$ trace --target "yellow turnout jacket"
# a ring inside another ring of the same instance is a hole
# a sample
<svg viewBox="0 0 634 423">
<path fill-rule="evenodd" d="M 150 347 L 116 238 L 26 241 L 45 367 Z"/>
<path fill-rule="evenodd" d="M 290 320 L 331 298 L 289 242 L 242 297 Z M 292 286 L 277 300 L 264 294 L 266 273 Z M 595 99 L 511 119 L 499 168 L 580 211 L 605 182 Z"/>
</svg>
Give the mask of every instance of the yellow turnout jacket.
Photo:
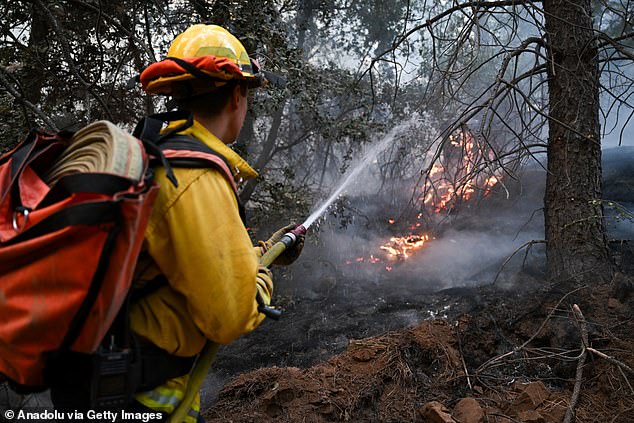
<svg viewBox="0 0 634 423">
<path fill-rule="evenodd" d="M 172 354 L 187 357 L 199 353 L 207 339 L 224 345 L 257 327 L 265 317 L 257 311 L 256 290 L 260 291 L 265 303 L 270 303 L 273 287 L 269 272 L 258 271 L 260 249 L 253 246 L 239 214 L 238 204 L 232 186 L 220 170 L 215 168 L 195 169 L 174 168 L 174 173 L 178 180 L 178 187 L 174 187 L 166 178 L 164 168 L 158 168 L 155 179 L 161 186 L 145 235 L 145 249 L 152 258 L 146 263 L 140 262 L 137 271 L 140 286 L 160 274 L 165 275 L 169 283 L 146 296 L 132 307 L 130 315 L 132 331 Z M 236 180 L 255 178 L 258 174 L 241 157 L 196 121 L 193 126 L 182 132 L 195 137 L 226 158 Z M 150 408 L 171 413 L 183 397 L 188 375 L 169 381 L 155 390 L 138 394 L 135 399 Z M 200 405 L 197 399 L 187 420 L 194 422 Z"/>
</svg>

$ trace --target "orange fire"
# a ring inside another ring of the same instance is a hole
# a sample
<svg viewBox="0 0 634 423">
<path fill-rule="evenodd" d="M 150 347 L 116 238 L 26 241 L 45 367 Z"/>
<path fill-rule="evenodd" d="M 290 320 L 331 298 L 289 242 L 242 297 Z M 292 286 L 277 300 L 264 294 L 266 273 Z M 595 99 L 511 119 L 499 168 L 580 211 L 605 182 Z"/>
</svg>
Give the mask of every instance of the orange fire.
<svg viewBox="0 0 634 423">
<path fill-rule="evenodd" d="M 429 239 L 429 235 L 410 235 L 403 237 L 392 237 L 390 240 L 379 248 L 387 252 L 389 258 L 401 259 L 403 260 L 409 258 L 410 252 L 422 248 Z"/>
<path fill-rule="evenodd" d="M 423 189 L 424 195 L 420 198 L 425 207 L 439 213 L 451 209 L 461 202 L 469 201 L 476 192 L 482 192 L 484 197 L 491 192 L 491 188 L 499 182 L 499 178 L 495 176 L 484 177 L 477 170 L 482 168 L 486 164 L 485 153 L 476 144 L 470 132 L 462 132 L 456 135 L 451 135 L 449 139 L 451 148 L 441 155 L 438 163 L 434 164 L 429 171 L 427 180 Z M 488 152 L 488 160 L 494 159 L 492 152 Z"/>
<path fill-rule="evenodd" d="M 385 270 L 389 272 L 393 270 L 392 262 L 406 260 L 416 251 L 424 247 L 430 240 L 430 235 L 420 232 L 423 218 L 427 212 L 440 213 L 451 210 L 462 202 L 466 202 L 478 195 L 482 197 L 489 195 L 493 187 L 501 181 L 499 176 L 485 176 L 481 170 L 487 168 L 486 164 L 495 158 L 492 151 L 485 152 L 479 148 L 470 132 L 464 131 L 449 137 L 449 145 L 439 157 L 438 161 L 429 169 L 420 199 L 423 210 L 417 214 L 416 221 L 408 227 L 412 231 L 409 235 L 398 237 L 392 237 L 379 248 L 386 253 L 386 257 L 382 259 L 373 255 L 368 259 L 361 257 L 345 263 L 365 263 L 376 264 L 386 261 L 390 264 L 384 265 Z M 396 219 L 390 217 L 387 222 L 391 225 L 396 224 Z"/>
</svg>

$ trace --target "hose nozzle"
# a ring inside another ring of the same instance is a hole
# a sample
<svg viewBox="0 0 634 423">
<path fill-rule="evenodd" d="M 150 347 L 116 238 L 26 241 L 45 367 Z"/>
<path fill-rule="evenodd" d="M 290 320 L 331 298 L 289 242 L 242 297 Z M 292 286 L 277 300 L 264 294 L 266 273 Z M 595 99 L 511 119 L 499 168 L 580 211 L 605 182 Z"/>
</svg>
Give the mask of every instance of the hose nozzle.
<svg viewBox="0 0 634 423">
<path fill-rule="evenodd" d="M 302 224 L 298 225 L 292 230 L 283 235 L 280 242 L 284 243 L 285 247 L 288 248 L 292 247 L 300 236 L 306 235 L 307 230 Z"/>
</svg>

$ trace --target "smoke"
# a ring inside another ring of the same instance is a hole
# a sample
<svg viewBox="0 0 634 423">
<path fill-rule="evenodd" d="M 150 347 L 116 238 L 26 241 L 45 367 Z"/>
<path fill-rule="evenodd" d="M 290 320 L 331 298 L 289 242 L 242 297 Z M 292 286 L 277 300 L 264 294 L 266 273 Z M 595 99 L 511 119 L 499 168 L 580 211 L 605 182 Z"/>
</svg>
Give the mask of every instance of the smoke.
<svg viewBox="0 0 634 423">
<path fill-rule="evenodd" d="M 492 283 L 498 275 L 497 286 L 510 289 L 515 283 L 515 276 L 520 270 L 539 276 L 543 273 L 544 255 L 543 245 L 537 244 L 523 249 L 507 262 L 510 256 L 526 243 L 543 238 L 543 216 L 539 209 L 543 200 L 543 172 L 526 172 L 521 184 L 510 185 L 515 196 L 507 199 L 505 193 L 500 192 L 446 220 L 434 228 L 418 228 L 434 234 L 423 247 L 410 253 L 407 259 L 390 258 L 380 247 L 393 236 L 406 235 L 412 232 L 409 222 L 397 222 L 390 224 L 387 217 L 397 215 L 403 206 L 386 207 L 387 202 L 377 193 L 370 195 L 348 196 L 346 202 L 354 211 L 347 218 L 339 212 L 330 214 L 315 227 L 316 233 L 309 235 L 303 256 L 292 270 L 294 283 L 291 289 L 293 297 L 312 299 L 328 298 L 334 302 L 342 302 L 351 305 L 388 298 L 406 298 L 412 295 L 458 287 L 473 287 Z M 402 201 L 412 194 L 402 189 Z"/>
<path fill-rule="evenodd" d="M 410 228 L 394 228 L 385 219 L 370 226 L 365 220 L 356 220 L 344 228 L 329 225 L 319 233 L 321 256 L 328 261 L 339 264 L 342 276 L 348 279 L 363 280 L 380 285 L 382 281 L 395 280 L 400 285 L 422 290 L 436 290 L 460 286 L 470 286 L 491 283 L 503 262 L 520 247 L 529 241 L 543 239 L 543 225 L 541 212 L 532 213 L 539 207 L 537 201 L 507 201 L 503 206 L 492 200 L 490 204 L 481 203 L 478 210 L 466 211 L 435 229 L 436 233 L 420 249 L 409 252 L 407 258 L 392 258 L 380 248 L 392 236 L 398 234 L 407 235 Z M 516 262 L 512 261 L 507 269 L 517 269 Z M 532 208 L 526 205 L 532 202 Z"/>
<path fill-rule="evenodd" d="M 545 172 L 541 166 L 536 165 L 522 169 L 518 174 L 518 180 L 505 181 L 506 189 L 499 188 L 478 202 L 466 202 L 431 226 L 429 222 L 413 230 L 411 220 L 399 219 L 412 197 L 412 182 L 396 180 L 393 187 L 380 186 L 380 163 L 370 163 L 351 188 L 350 193 L 317 222 L 307 240 L 305 252 L 297 265 L 291 269 L 293 281 L 292 293 L 296 298 L 325 299 L 351 305 L 395 297 L 402 298 L 419 293 L 485 285 L 495 282 L 501 288 L 512 289 L 529 280 L 535 283 L 544 278 L 545 266 L 543 211 Z M 611 239 L 633 239 L 634 223 L 623 216 L 634 204 L 634 149 L 604 153 L 604 189 L 606 205 L 618 200 L 626 209 L 611 209 L 606 207 L 608 234 Z M 391 258 L 381 247 L 392 237 L 428 233 L 431 237 L 422 248 L 410 252 L 406 259 Z"/>
<path fill-rule="evenodd" d="M 411 283 L 419 283 L 423 286 L 432 290 L 438 290 L 461 286 L 474 286 L 493 283 L 496 274 L 501 268 L 502 262 L 521 246 L 532 239 L 539 239 L 539 234 L 525 233 L 520 239 L 513 234 L 481 232 L 449 230 L 443 234 L 442 238 L 432 240 L 424 251 L 419 251 L 415 260 L 406 260 L 396 271 L 395 276 L 407 280 Z M 513 262 L 507 270 L 512 269 L 517 270 L 517 263 Z"/>
<path fill-rule="evenodd" d="M 603 191 L 604 205 L 608 235 L 611 239 L 624 240 L 634 240 L 634 147 L 616 147 L 602 151 L 603 165 Z"/>
</svg>

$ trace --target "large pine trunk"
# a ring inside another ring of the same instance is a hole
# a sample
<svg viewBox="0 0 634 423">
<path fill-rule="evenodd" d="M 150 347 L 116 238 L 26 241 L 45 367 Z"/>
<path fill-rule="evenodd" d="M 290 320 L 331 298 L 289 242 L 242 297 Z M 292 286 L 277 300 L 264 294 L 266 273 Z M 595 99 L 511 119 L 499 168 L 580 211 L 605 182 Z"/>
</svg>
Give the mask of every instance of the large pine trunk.
<svg viewBox="0 0 634 423">
<path fill-rule="evenodd" d="M 548 170 L 545 198 L 545 227 L 547 246 L 548 275 L 552 280 L 590 283 L 611 278 L 611 265 L 601 203 L 601 155 L 599 112 L 599 77 L 597 48 L 592 27 L 592 9 L 590 0 L 571 2 L 567 0 L 544 0 L 545 23 L 552 61 L 549 65 L 549 109 L 550 117 L 548 147 Z"/>
</svg>

